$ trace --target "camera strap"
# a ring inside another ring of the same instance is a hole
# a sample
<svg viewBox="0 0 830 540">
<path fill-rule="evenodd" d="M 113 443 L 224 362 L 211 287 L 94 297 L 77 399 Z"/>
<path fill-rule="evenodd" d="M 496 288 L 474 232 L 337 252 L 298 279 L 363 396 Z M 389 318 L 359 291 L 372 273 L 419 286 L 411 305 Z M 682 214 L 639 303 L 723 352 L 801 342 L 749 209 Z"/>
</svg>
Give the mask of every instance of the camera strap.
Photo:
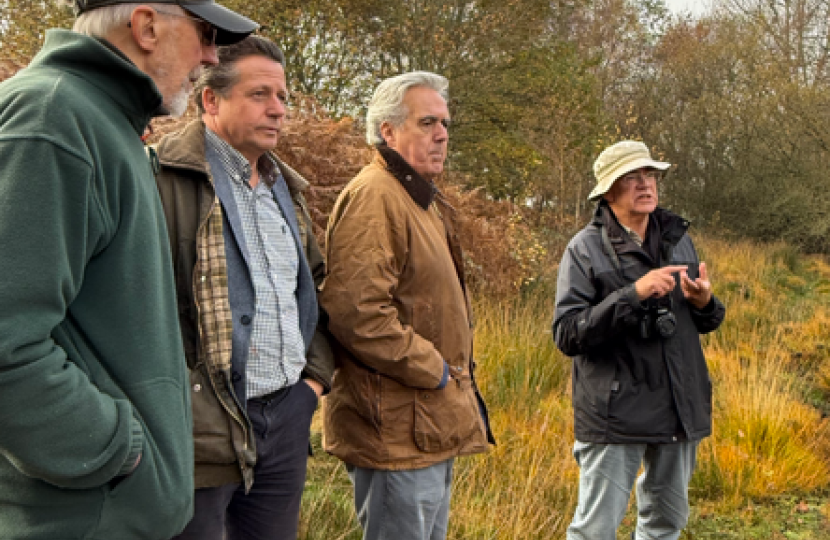
<svg viewBox="0 0 830 540">
<path fill-rule="evenodd" d="M 606 226 L 600 227 L 601 237 L 601 242 L 603 249 L 608 257 L 611 261 L 612 265 L 617 272 L 621 273 L 622 267 L 617 254 L 610 240 Z"/>
</svg>

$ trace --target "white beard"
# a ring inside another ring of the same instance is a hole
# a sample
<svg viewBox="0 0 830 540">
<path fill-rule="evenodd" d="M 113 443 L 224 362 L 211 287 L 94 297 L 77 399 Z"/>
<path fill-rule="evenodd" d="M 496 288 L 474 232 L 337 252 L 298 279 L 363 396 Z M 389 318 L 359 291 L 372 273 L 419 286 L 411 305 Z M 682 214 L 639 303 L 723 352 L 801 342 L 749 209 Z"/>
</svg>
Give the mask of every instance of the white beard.
<svg viewBox="0 0 830 540">
<path fill-rule="evenodd" d="M 198 66 L 188 74 L 188 78 L 183 81 L 177 91 L 171 97 L 163 96 L 163 106 L 172 117 L 180 117 L 186 112 L 192 87 L 191 82 L 196 80 L 202 72 L 202 66 Z M 163 80 L 169 76 L 168 70 L 164 67 L 159 67 L 155 74 L 154 80 Z"/>
<path fill-rule="evenodd" d="M 188 105 L 188 100 L 190 93 L 185 86 L 171 98 L 170 102 L 166 107 L 172 117 L 180 117 L 186 112 Z"/>
</svg>

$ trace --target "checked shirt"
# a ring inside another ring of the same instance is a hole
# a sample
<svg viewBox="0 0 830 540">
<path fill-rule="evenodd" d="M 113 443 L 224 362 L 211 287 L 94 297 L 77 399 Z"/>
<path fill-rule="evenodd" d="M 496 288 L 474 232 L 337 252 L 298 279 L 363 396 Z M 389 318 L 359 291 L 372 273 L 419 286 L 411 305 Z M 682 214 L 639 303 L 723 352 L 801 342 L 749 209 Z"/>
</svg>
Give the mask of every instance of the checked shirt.
<svg viewBox="0 0 830 540">
<path fill-rule="evenodd" d="M 251 343 L 246 368 L 246 394 L 249 399 L 266 395 L 297 382 L 305 365 L 304 343 L 299 326 L 299 313 L 296 297 L 297 279 L 300 261 L 297 247 L 291 230 L 283 215 L 271 189 L 277 181 L 282 181 L 276 165 L 268 155 L 262 156 L 257 164 L 261 180 L 252 188 L 250 181 L 252 171 L 249 163 L 242 155 L 208 128 L 205 141 L 219 156 L 231 184 L 232 191 L 241 220 L 249 267 L 256 299 L 256 308 L 252 323 Z"/>
</svg>

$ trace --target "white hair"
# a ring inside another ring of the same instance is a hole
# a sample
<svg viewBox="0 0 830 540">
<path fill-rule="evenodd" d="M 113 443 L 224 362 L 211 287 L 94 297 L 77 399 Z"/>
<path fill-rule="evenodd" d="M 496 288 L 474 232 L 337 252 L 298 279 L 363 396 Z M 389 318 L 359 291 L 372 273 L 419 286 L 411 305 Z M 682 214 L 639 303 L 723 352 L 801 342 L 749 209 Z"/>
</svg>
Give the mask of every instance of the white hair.
<svg viewBox="0 0 830 540">
<path fill-rule="evenodd" d="M 437 91 L 445 101 L 449 100 L 448 89 L 449 83 L 445 77 L 427 71 L 414 71 L 386 79 L 377 87 L 369 104 L 366 116 L 366 140 L 371 145 L 376 145 L 384 143 L 380 128 L 385 121 L 397 127 L 404 123 L 408 115 L 408 111 L 403 102 L 406 92 L 410 89 L 416 87 L 425 87 Z"/>
<path fill-rule="evenodd" d="M 111 31 L 120 26 L 125 26 L 129 23 L 132 13 L 137 7 L 148 4 L 136 3 L 128 3 L 105 6 L 89 10 L 79 15 L 75 21 L 73 28 L 75 32 L 97 38 L 105 38 L 109 35 Z"/>
</svg>

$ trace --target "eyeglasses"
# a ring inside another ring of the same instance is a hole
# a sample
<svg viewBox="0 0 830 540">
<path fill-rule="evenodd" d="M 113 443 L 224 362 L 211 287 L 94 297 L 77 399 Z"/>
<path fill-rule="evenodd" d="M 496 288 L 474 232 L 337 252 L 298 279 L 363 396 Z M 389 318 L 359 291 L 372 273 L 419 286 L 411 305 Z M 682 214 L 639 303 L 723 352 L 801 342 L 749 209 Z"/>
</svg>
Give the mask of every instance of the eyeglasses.
<svg viewBox="0 0 830 540">
<path fill-rule="evenodd" d="M 659 171 L 652 169 L 651 170 L 641 171 L 634 171 L 626 174 L 619 179 L 620 183 L 626 186 L 629 186 L 635 184 L 645 184 L 656 183 L 660 176 Z"/>
<path fill-rule="evenodd" d="M 201 33 L 201 41 L 202 45 L 207 47 L 214 46 L 216 43 L 217 32 L 218 32 L 217 28 L 203 19 L 194 17 L 184 14 L 173 13 L 156 9 L 155 10 L 156 12 L 165 15 L 190 19 L 191 20 L 197 22 Z"/>
</svg>

